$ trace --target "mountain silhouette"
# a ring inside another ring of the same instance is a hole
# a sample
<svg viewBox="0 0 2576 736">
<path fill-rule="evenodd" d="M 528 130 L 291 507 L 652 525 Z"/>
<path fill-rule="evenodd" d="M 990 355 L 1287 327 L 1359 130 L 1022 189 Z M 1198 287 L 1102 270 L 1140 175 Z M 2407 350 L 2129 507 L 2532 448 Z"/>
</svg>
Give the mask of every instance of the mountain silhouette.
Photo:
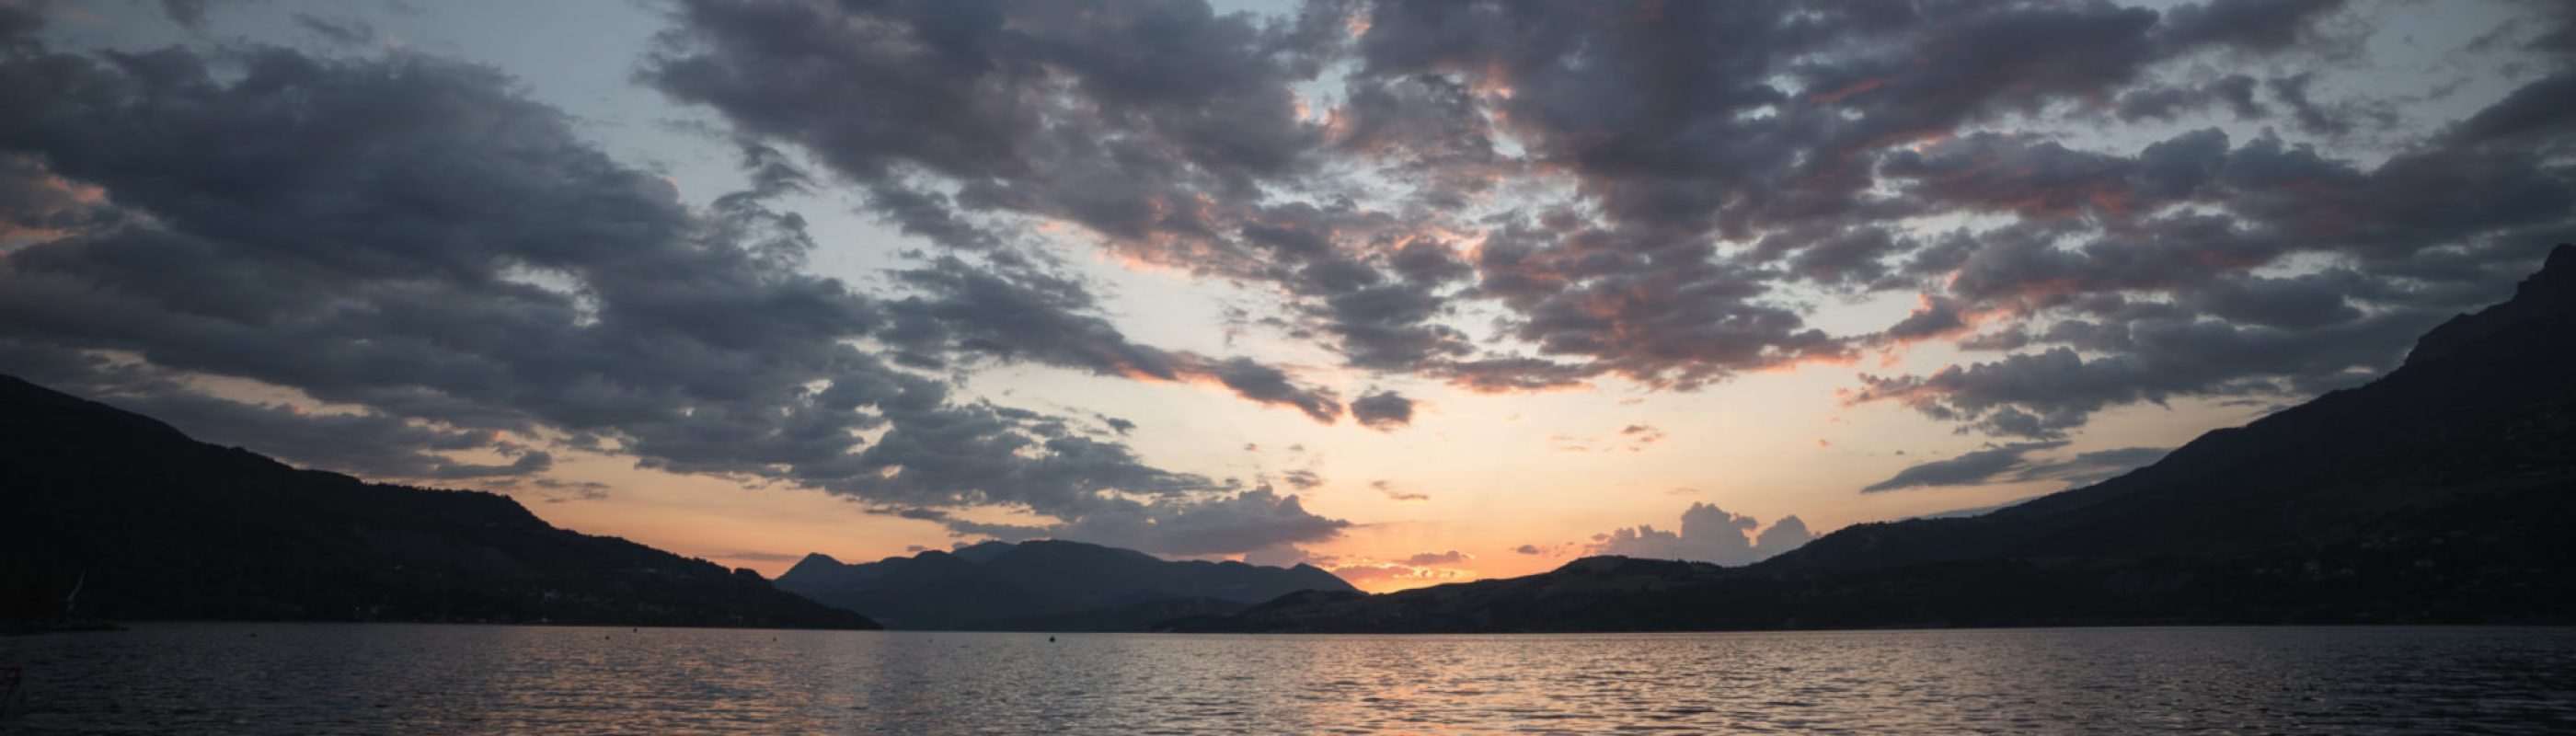
<svg viewBox="0 0 2576 736">
<path fill-rule="evenodd" d="M 1289 596 L 1230 616 L 1173 621 L 1163 629 L 1221 631 L 1495 631 L 1660 630 L 2187 623 L 2389 623 L 2576 622 L 2576 585 L 2566 578 L 2576 541 L 2566 530 L 2576 518 L 2576 246 L 2559 245 L 2509 302 L 2453 319 L 2425 334 L 2398 369 L 2366 385 L 2330 393 L 2240 427 L 2210 431 L 2149 466 L 2110 480 L 1972 516 L 1855 525 L 1748 568 L 1604 557 L 1577 560 L 1549 573 L 1370 596 L 1347 594 Z"/>
<path fill-rule="evenodd" d="M 822 554 L 811 554 L 777 579 L 777 587 L 840 608 L 861 613 L 892 628 L 1018 630 L 1124 630 L 1179 617 L 1230 614 L 1256 603 L 1307 590 L 1356 592 L 1346 581 L 1304 563 L 1286 569 L 1235 562 L 1169 561 L 1136 551 L 1070 541 L 1041 540 L 1017 543 L 987 542 L 949 551 L 930 551 L 868 563 L 846 564 Z"/>
<path fill-rule="evenodd" d="M 112 619 L 400 621 L 692 626 L 876 628 L 868 619 L 778 591 L 751 570 L 732 570 L 613 537 L 585 535 L 551 526 L 508 497 L 490 493 L 373 484 L 330 472 L 299 470 L 248 451 L 198 442 L 155 420 L 0 375 L 0 608 L 0 622 L 38 620 L 66 615 Z"/>
</svg>

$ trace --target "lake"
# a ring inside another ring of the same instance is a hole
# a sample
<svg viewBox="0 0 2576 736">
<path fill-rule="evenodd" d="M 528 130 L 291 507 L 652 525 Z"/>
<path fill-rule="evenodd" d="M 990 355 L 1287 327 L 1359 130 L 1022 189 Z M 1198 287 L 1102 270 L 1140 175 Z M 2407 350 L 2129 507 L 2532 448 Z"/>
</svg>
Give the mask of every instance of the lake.
<svg viewBox="0 0 2576 736">
<path fill-rule="evenodd" d="M 564 733 L 1587 733 L 1617 730 L 1672 732 L 2101 732 L 2188 731 L 2357 733 L 2433 731 L 2576 732 L 2576 630 L 2511 628 L 2169 628 L 1578 635 L 1364 636 L 1044 634 L 653 629 L 362 624 L 163 624 L 105 633 L 0 638 L 0 667 L 22 668 L 25 700 L 0 732 L 185 734 Z"/>
</svg>

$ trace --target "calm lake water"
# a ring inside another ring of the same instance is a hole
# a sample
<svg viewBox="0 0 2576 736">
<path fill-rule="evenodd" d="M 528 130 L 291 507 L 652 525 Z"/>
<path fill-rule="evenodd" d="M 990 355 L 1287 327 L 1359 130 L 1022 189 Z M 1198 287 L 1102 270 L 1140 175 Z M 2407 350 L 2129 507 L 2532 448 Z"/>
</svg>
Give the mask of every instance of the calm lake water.
<svg viewBox="0 0 2576 736">
<path fill-rule="evenodd" d="M 192 734 L 555 733 L 1587 733 L 1608 731 L 1723 732 L 2576 732 L 2576 629 L 2226 628 L 1911 631 L 1646 635 L 1375 636 L 1063 635 L 918 632 L 831 632 L 415 625 L 138 625 L 132 632 L 0 638 L 0 667 L 21 667 L 27 681 L 19 711 L 0 732 Z"/>
</svg>

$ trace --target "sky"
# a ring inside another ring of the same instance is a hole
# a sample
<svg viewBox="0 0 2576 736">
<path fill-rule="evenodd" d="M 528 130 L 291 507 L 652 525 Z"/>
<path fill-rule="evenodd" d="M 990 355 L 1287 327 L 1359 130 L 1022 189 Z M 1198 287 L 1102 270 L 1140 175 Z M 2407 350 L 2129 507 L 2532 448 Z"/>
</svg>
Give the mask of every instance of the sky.
<svg viewBox="0 0 2576 736">
<path fill-rule="evenodd" d="M 664 2 L 0 0 L 0 305 L 0 371 L 162 419 L 200 438 L 377 481 L 504 492 L 555 524 L 777 575 L 810 551 L 857 561 L 994 539 L 1069 538 L 1188 558 L 1315 564 L 1374 591 L 1543 571 L 1592 553 L 1746 564 L 1848 525 L 1994 507 L 2138 468 L 2195 436 L 2385 373 L 2432 324 L 2502 299 L 2576 223 L 2576 6 L 2553 2 L 1730 2 L 1726 3 L 668 0 Z"/>
</svg>

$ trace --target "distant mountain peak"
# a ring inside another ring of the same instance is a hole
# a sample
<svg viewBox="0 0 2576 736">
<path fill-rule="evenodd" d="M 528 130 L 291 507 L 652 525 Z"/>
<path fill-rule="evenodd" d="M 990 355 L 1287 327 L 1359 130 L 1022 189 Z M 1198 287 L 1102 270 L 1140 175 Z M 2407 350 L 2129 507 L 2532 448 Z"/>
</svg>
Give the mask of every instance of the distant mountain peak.
<svg viewBox="0 0 2576 736">
<path fill-rule="evenodd" d="M 1296 591 L 1357 592 L 1347 582 L 1313 566 L 1269 567 L 1230 561 L 1167 560 L 1139 551 L 1077 541 L 1044 539 L 1013 543 L 993 541 L 858 564 L 820 562 L 812 555 L 776 581 L 780 588 L 902 628 L 983 628 L 1068 630 L 1138 628 L 1167 618 L 1228 613 Z"/>
<path fill-rule="evenodd" d="M 2519 283 L 2513 298 L 2474 313 L 2456 316 L 2423 335 L 2403 363 L 2410 366 L 2452 354 L 2459 347 L 2521 322 L 2576 311 L 2576 244 L 2561 243 L 2552 249 L 2540 270 Z"/>
<path fill-rule="evenodd" d="M 977 543 L 955 549 L 951 553 L 972 562 L 984 562 L 1008 552 L 1018 546 L 1014 544 L 995 540 Z"/>
<path fill-rule="evenodd" d="M 799 570 L 821 570 L 836 569 L 843 566 L 842 562 L 826 554 L 815 552 L 807 555 L 789 569 L 788 574 L 792 574 Z"/>
</svg>

